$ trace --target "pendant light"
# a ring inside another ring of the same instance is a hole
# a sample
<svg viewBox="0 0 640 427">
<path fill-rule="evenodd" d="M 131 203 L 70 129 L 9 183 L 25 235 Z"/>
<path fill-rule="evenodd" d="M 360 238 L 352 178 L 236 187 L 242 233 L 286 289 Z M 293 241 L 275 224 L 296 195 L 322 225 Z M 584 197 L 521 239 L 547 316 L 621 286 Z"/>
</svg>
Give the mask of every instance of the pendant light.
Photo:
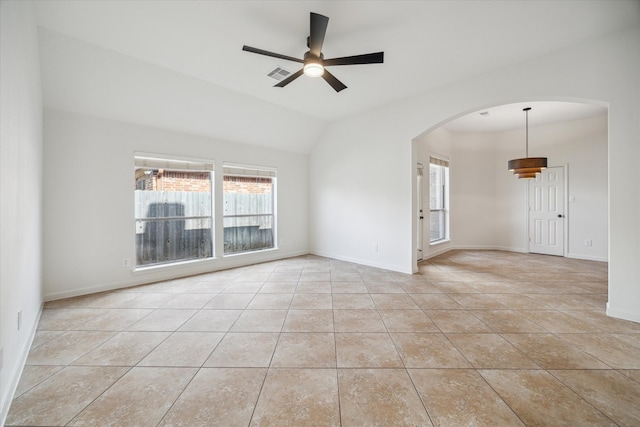
<svg viewBox="0 0 640 427">
<path fill-rule="evenodd" d="M 532 108 L 528 107 L 523 109 L 526 115 L 526 145 L 525 158 L 513 159 L 508 162 L 508 169 L 516 175 L 520 179 L 535 179 L 537 173 L 539 173 L 547 167 L 547 157 L 528 157 L 528 112 Z"/>
</svg>

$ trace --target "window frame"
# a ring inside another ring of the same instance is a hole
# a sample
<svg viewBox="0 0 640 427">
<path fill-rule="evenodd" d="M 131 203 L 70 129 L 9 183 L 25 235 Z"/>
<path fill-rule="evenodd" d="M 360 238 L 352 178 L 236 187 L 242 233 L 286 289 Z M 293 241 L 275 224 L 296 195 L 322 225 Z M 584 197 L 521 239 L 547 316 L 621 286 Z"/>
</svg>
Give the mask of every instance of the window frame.
<svg viewBox="0 0 640 427">
<path fill-rule="evenodd" d="M 216 258 L 215 231 L 216 216 L 215 205 L 215 164 L 213 160 L 186 157 L 171 155 L 134 152 L 134 179 L 137 169 L 165 170 L 170 172 L 195 173 L 209 173 L 208 183 L 210 195 L 209 215 L 180 215 L 173 217 L 163 217 L 151 218 L 147 216 L 137 217 L 136 212 L 137 208 L 134 207 L 135 237 L 134 252 L 134 271 L 142 271 L 150 269 L 162 268 L 179 265 L 186 263 L 211 261 Z M 209 221 L 209 227 L 203 230 L 208 230 L 208 237 L 210 244 L 210 253 L 206 256 L 175 259 L 164 262 L 138 263 L 138 238 L 140 223 L 145 224 L 157 221 L 173 221 Z M 134 197 L 136 191 L 145 190 L 138 188 L 137 180 L 134 187 Z"/>
<path fill-rule="evenodd" d="M 450 217 L 449 194 L 449 175 L 450 169 L 449 164 L 449 160 L 440 156 L 431 155 L 429 158 L 429 202 L 430 206 L 429 227 L 429 244 L 434 245 L 449 241 L 450 239 Z M 440 175 L 441 185 L 440 191 L 441 199 L 438 204 L 440 207 L 432 208 L 432 200 L 433 196 L 432 191 L 433 186 L 432 179 L 432 170 L 436 169 Z M 440 232 L 436 239 L 432 238 L 431 233 L 433 224 L 432 217 L 432 213 L 438 213 L 441 220 L 439 223 Z"/>
<path fill-rule="evenodd" d="M 253 254 L 278 249 L 277 228 L 277 169 L 273 167 L 241 164 L 224 162 L 222 169 L 222 203 L 220 215 L 223 223 L 223 239 L 222 257 L 232 257 Z M 270 207 L 271 213 L 225 214 L 224 198 L 226 193 L 224 189 L 225 179 L 228 176 L 232 177 L 263 178 L 269 178 L 271 181 L 271 194 Z M 271 246 L 252 249 L 229 251 L 226 250 L 227 243 L 224 237 L 224 225 L 225 219 L 232 218 L 241 218 L 258 217 L 271 217 Z"/>
</svg>

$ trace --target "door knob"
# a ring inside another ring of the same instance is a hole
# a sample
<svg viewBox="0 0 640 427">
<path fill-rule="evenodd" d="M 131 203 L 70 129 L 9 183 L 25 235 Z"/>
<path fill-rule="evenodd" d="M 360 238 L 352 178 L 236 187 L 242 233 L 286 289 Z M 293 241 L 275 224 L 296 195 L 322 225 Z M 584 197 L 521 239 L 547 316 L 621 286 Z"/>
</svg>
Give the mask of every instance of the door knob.
<svg viewBox="0 0 640 427">
<path fill-rule="evenodd" d="M 562 214 L 558 214 L 557 216 L 558 218 L 562 218 L 564 216 Z"/>
</svg>

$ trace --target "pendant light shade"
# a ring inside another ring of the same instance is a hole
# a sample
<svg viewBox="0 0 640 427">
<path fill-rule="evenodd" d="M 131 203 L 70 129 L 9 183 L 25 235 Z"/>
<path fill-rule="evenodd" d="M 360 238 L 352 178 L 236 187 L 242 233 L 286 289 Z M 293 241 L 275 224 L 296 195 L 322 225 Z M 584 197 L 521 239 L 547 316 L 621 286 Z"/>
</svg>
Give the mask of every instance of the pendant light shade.
<svg viewBox="0 0 640 427">
<path fill-rule="evenodd" d="M 541 157 L 526 157 L 528 158 L 523 158 L 511 160 L 508 163 L 508 167 L 511 172 L 517 170 L 523 172 L 534 172 L 533 169 L 538 169 L 542 169 L 547 167 L 547 158 Z M 532 169 L 531 171 L 527 171 L 524 169 Z M 536 171 L 540 173 L 540 170 Z"/>
<path fill-rule="evenodd" d="M 532 108 L 528 107 L 523 109 L 526 115 L 526 147 L 525 158 L 513 159 L 508 162 L 508 169 L 512 172 L 520 179 L 535 179 L 536 175 L 541 172 L 541 170 L 547 167 L 547 157 L 528 157 L 528 112 Z"/>
</svg>

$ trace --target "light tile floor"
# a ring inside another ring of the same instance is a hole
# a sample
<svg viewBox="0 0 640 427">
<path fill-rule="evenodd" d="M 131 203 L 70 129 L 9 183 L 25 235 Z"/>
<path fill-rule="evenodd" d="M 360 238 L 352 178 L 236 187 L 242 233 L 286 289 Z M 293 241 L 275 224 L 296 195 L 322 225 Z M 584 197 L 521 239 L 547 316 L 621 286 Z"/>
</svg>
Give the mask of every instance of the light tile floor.
<svg viewBox="0 0 640 427">
<path fill-rule="evenodd" d="M 314 256 L 296 258 L 46 303 L 6 425 L 230 426 L 285 425 L 298 426 L 421 426 L 602 425 L 640 426 L 640 324 L 606 317 L 607 264 L 554 257 L 493 251 L 453 251 L 420 264 L 420 274 L 407 275 Z"/>
</svg>

